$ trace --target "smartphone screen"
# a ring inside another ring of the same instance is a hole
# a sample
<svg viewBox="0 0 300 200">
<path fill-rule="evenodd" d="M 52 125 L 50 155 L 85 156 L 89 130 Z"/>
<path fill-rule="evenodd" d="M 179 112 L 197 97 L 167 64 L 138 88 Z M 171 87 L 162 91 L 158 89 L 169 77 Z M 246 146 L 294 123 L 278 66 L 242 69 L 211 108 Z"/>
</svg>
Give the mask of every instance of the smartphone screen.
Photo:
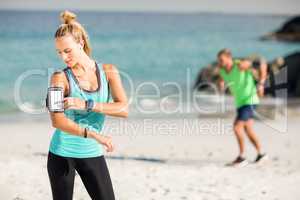
<svg viewBox="0 0 300 200">
<path fill-rule="evenodd" d="M 52 112 L 62 112 L 64 110 L 63 99 L 63 88 L 59 87 L 50 87 L 48 90 L 48 103 L 49 111 Z"/>
</svg>

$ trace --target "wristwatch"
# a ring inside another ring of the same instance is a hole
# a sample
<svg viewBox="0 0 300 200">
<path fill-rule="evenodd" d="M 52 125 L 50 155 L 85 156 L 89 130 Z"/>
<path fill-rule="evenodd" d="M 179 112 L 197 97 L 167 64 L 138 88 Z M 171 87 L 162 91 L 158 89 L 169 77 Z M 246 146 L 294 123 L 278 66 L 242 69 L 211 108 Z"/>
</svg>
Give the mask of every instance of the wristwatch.
<svg viewBox="0 0 300 200">
<path fill-rule="evenodd" d="M 94 101 L 92 99 L 88 99 L 87 101 L 86 99 L 86 108 L 87 112 L 91 112 L 94 106 Z"/>
</svg>

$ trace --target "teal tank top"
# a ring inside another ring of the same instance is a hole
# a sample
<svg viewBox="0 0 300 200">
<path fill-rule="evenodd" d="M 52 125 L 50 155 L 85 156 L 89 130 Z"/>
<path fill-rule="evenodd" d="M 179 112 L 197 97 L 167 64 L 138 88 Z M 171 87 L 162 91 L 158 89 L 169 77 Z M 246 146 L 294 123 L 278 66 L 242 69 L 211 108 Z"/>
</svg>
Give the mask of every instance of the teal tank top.
<svg viewBox="0 0 300 200">
<path fill-rule="evenodd" d="M 103 146 L 94 139 L 90 138 L 85 138 L 78 136 L 76 136 L 58 129 L 56 129 L 53 134 L 51 139 L 49 151 L 55 154 L 66 157 L 81 158 L 85 158 L 101 156 L 104 153 Z M 69 84 L 69 93 L 68 97 L 74 97 L 84 99 L 84 100 L 91 99 L 95 102 L 110 102 L 111 100 L 109 89 L 109 85 L 104 71 L 101 64 L 96 63 L 96 72 L 98 84 L 98 88 L 94 91 L 89 91 L 84 89 L 80 87 L 78 81 L 70 68 L 68 67 L 63 70 L 68 80 Z M 81 126 L 81 127 L 85 127 L 96 132 L 100 134 L 104 124 L 105 116 L 104 114 L 95 112 L 88 112 L 84 110 L 74 110 L 68 109 L 64 111 L 65 116 Z"/>
</svg>

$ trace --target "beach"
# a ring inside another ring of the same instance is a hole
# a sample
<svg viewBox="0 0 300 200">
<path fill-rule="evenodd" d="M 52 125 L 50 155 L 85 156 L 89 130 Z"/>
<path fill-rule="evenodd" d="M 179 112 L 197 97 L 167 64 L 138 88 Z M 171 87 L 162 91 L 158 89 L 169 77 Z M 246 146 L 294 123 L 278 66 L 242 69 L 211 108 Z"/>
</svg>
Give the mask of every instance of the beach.
<svg viewBox="0 0 300 200">
<path fill-rule="evenodd" d="M 275 120 L 268 123 L 259 120 L 255 125 L 255 129 L 261 139 L 264 151 L 268 153 L 269 160 L 259 165 L 251 163 L 256 157 L 254 149 L 247 140 L 246 156 L 251 161 L 249 165 L 240 168 L 224 166 L 236 156 L 238 151 L 235 139 L 231 129 L 232 119 L 228 118 L 147 118 L 142 119 L 134 118 L 120 119 L 108 118 L 105 125 L 104 131 L 113 137 L 115 152 L 105 154 L 106 159 L 115 191 L 116 199 L 122 200 L 159 199 L 165 200 L 186 199 L 197 200 L 206 199 L 210 200 L 263 199 L 284 199 L 295 200 L 300 198 L 300 192 L 298 188 L 300 184 L 300 161 L 299 156 L 300 148 L 298 142 L 300 138 L 298 131 L 299 116 L 292 116 L 287 119 L 287 131 L 279 131 L 271 125 L 281 123 Z M 53 130 L 48 120 L 42 121 L 27 120 L 15 122 L 2 122 L 0 126 L 5 138 L 1 140 L 0 178 L 1 182 L 0 193 L 3 200 L 17 199 L 21 200 L 51 199 L 51 191 L 46 166 L 48 149 Z M 74 200 L 90 199 L 78 175 L 75 176 Z"/>
<path fill-rule="evenodd" d="M 268 157 L 266 162 L 255 164 L 256 152 L 250 141 L 246 139 L 246 157 L 250 164 L 243 167 L 229 167 L 225 165 L 234 160 L 238 154 L 238 145 L 232 130 L 236 109 L 232 98 L 215 93 L 195 92 L 195 85 L 199 72 L 215 61 L 218 51 L 223 48 L 230 48 L 235 58 L 261 56 L 269 62 L 288 57 L 294 70 L 282 77 L 275 76 L 276 84 L 299 84 L 298 78 L 299 44 L 260 40 L 262 36 L 273 31 L 290 18 L 290 15 L 277 15 L 237 13 L 201 12 L 190 13 L 144 12 L 134 8 L 133 12 L 121 11 L 84 11 L 80 9 L 76 13 L 89 34 L 92 48 L 92 58 L 99 63 L 113 63 L 119 71 L 130 106 L 128 118 L 107 117 L 102 133 L 111 136 L 115 147 L 114 152 L 104 154 L 110 172 L 116 199 L 122 200 L 300 200 L 300 144 L 299 126 L 300 114 L 299 98 L 291 102 L 288 89 L 277 88 L 275 98 L 265 97 L 258 108 L 260 114 L 267 114 L 256 120 L 254 128 Z M 1 10 L 0 15 L 0 42 L 5 48 L 0 49 L 0 91 L 4 94 L 0 96 L 0 200 L 51 200 L 52 196 L 47 170 L 47 159 L 50 142 L 54 129 L 51 124 L 45 105 L 45 99 L 51 76 L 55 70 L 63 70 L 66 66 L 55 46 L 54 34 L 60 24 L 58 10 Z M 86 200 L 90 198 L 79 176 L 76 173 L 73 200 Z M 293 86 L 295 92 L 299 92 L 298 88 Z M 205 74 L 204 78 L 211 78 Z"/>
</svg>

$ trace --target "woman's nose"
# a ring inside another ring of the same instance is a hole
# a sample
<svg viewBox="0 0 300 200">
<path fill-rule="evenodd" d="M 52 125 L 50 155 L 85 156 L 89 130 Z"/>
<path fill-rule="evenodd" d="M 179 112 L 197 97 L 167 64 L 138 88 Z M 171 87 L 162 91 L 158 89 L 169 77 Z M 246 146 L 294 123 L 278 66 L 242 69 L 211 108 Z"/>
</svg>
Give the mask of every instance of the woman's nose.
<svg viewBox="0 0 300 200">
<path fill-rule="evenodd" d="M 61 55 L 62 60 L 65 61 L 67 60 L 67 54 L 63 53 Z"/>
</svg>

